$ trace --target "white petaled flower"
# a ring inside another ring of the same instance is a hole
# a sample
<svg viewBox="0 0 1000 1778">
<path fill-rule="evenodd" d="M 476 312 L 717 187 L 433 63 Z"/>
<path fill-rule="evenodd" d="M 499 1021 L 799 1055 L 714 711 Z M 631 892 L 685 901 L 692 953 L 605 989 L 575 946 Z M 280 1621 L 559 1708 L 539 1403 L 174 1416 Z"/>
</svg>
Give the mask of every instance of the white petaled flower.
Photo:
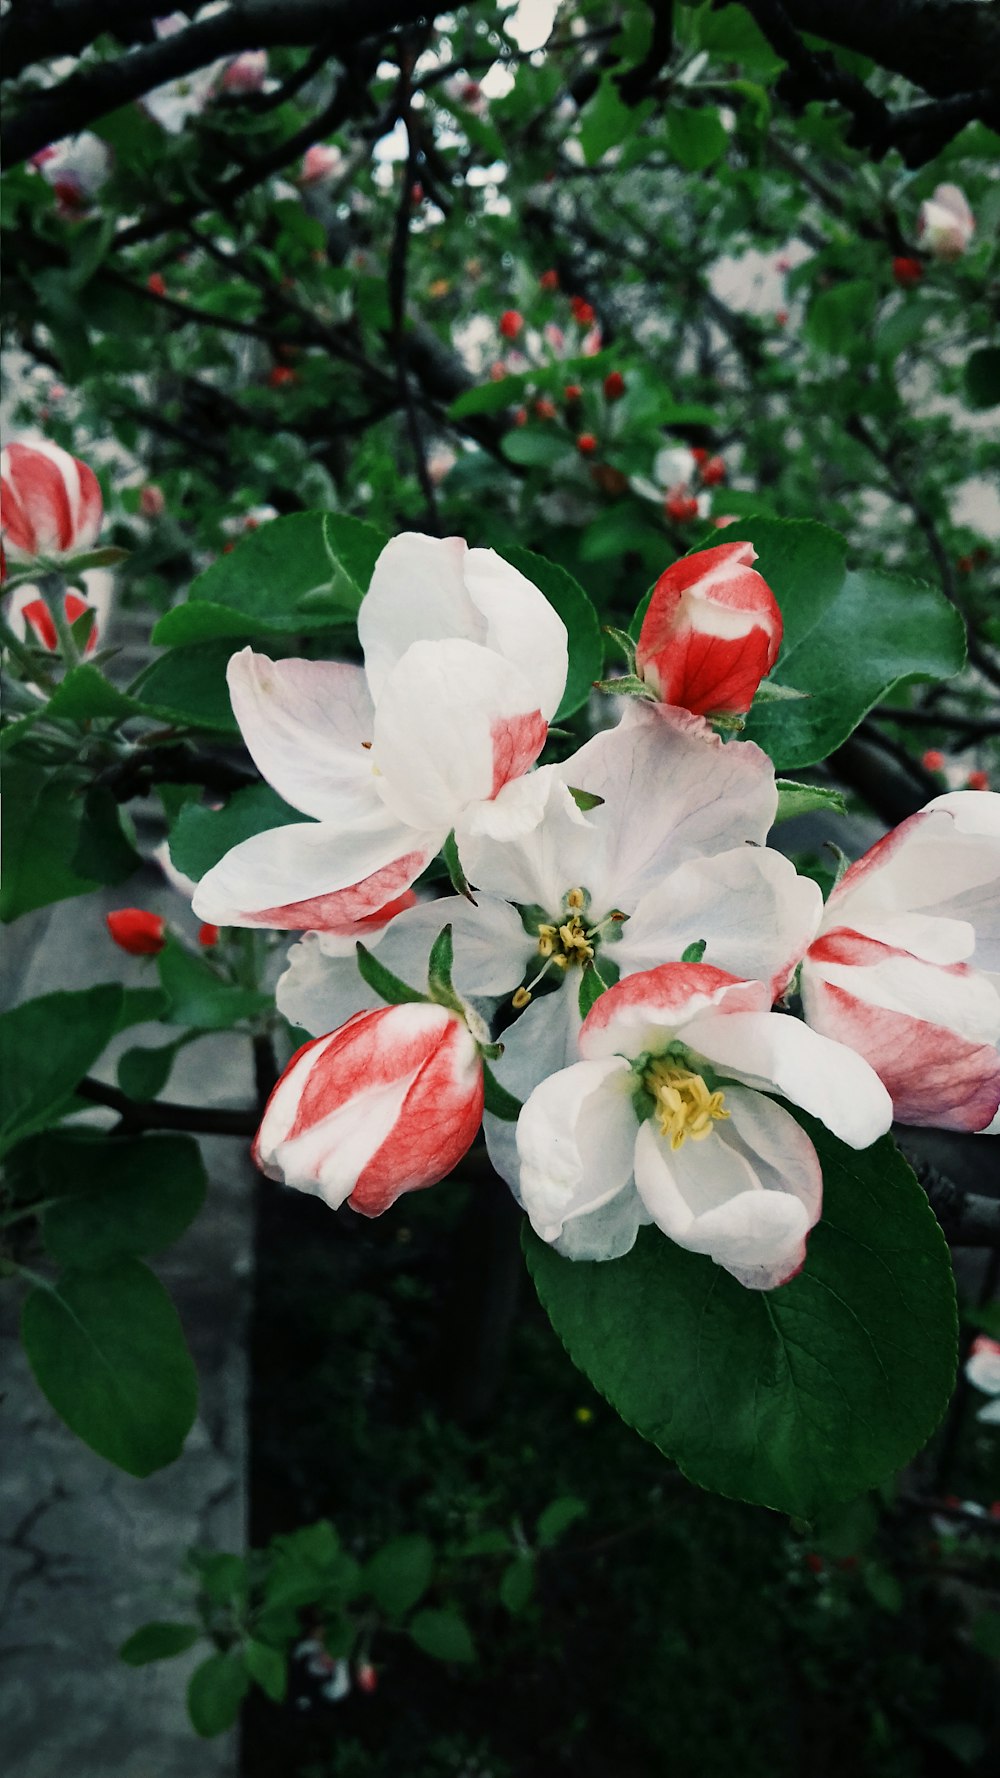
<svg viewBox="0 0 1000 1778">
<path fill-rule="evenodd" d="M 76 136 L 64 139 L 42 150 L 31 159 L 31 163 L 56 193 L 64 214 L 71 215 L 86 207 L 104 185 L 112 170 L 113 156 L 107 144 L 91 132 L 85 131 Z"/>
<path fill-rule="evenodd" d="M 994 1133 L 1000 1122 L 1000 795 L 968 791 L 944 793 L 895 829 L 850 867 L 828 899 L 820 931 L 803 960 L 801 983 L 805 1018 L 815 1029 L 856 1049 L 876 1069 L 893 1098 L 896 1118 L 902 1123 Z"/>
<path fill-rule="evenodd" d="M 227 58 L 220 58 L 205 67 L 193 70 L 163 84 L 143 96 L 142 106 L 168 134 L 180 134 L 190 119 L 202 113 L 210 102 L 221 80 L 227 65 Z M 183 13 L 177 12 L 158 19 L 153 23 L 157 38 L 161 40 L 178 35 L 188 29 L 192 21 Z M 198 23 L 226 10 L 226 0 L 214 0 L 195 14 L 193 22 Z"/>
<path fill-rule="evenodd" d="M 918 235 L 933 257 L 948 262 L 957 260 L 965 253 L 975 232 L 975 219 L 964 193 L 955 184 L 943 183 L 936 187 L 931 197 L 921 204 L 918 220 Z"/>
<path fill-rule="evenodd" d="M 542 813 L 545 779 L 531 771 L 563 693 L 568 663 L 566 628 L 553 608 L 533 584 L 491 550 L 469 549 L 464 541 L 403 534 L 385 546 L 357 620 L 366 666 L 299 660 L 272 661 L 248 648 L 233 657 L 227 671 L 233 708 L 249 750 L 263 776 L 292 806 L 314 819 L 260 834 L 236 847 L 202 879 L 193 905 L 200 918 L 220 924 L 298 929 L 332 927 L 369 916 L 408 888 L 454 830 L 460 847 L 477 833 L 510 838 L 535 826 Z"/>
<path fill-rule="evenodd" d="M 966 1378 L 974 1388 L 991 1398 L 978 1411 L 977 1420 L 991 1423 L 1000 1423 L 1000 1342 L 981 1334 L 973 1341 L 965 1367 Z"/>
<path fill-rule="evenodd" d="M 856 1053 L 819 1036 L 798 1020 L 770 1010 L 770 988 L 703 964 L 672 963 L 622 980 L 595 1002 L 579 1034 L 580 1061 L 541 1082 L 525 1103 L 516 1127 L 522 1202 L 539 1237 L 581 1257 L 563 1238 L 575 1221 L 601 1217 L 613 1235 L 620 1219 L 608 1214 L 619 1199 L 639 1199 L 631 1221 L 652 1221 L 678 1245 L 706 1255 L 750 1289 L 770 1289 L 790 1279 L 804 1262 L 807 1236 L 822 1212 L 822 1175 L 813 1143 L 791 1114 L 767 1095 L 773 1092 L 821 1119 L 834 1134 L 854 1148 L 865 1148 L 889 1129 L 892 1102 L 875 1074 Z M 613 1257 L 623 1249 L 612 1239 L 605 1254 L 591 1243 L 588 1258 Z"/>
<path fill-rule="evenodd" d="M 412 907 L 363 939 L 390 970 L 412 984 L 424 979 L 431 943 L 446 920 L 454 927 L 455 988 L 487 1018 L 503 995 L 524 1008 L 502 1035 L 504 1054 L 493 1066 L 501 1083 L 522 1101 L 541 1080 L 575 1060 L 587 971 L 595 967 L 607 981 L 674 960 L 704 940 L 706 960 L 725 970 L 765 980 L 772 1000 L 780 995 L 822 917 L 822 899 L 816 884 L 798 876 L 789 861 L 762 845 L 775 815 L 777 796 L 771 763 L 752 743 L 723 743 L 697 719 L 631 704 L 618 727 L 597 735 L 562 765 L 540 770 L 547 797 L 542 819 L 533 831 L 505 844 L 479 837 L 463 846 L 462 861 L 476 889 L 476 907 L 457 897 Z M 354 933 L 310 932 L 292 952 L 277 991 L 279 1008 L 291 1021 L 319 1034 L 377 1000 L 356 973 Z M 485 1125 L 492 1162 L 515 1192 L 519 1178 L 513 1125 L 487 1114 Z M 639 1205 L 635 1197 L 618 1205 L 620 1251 L 634 1242 Z M 570 784 L 604 799 L 582 819 L 569 790 Z M 607 1232 L 580 1222 L 571 1230 L 574 1241 L 606 1243 Z"/>
<path fill-rule="evenodd" d="M 651 479 L 632 475 L 628 482 L 634 492 L 662 507 L 669 491 L 679 489 L 691 490 L 697 478 L 698 460 L 687 446 L 664 446 L 657 454 L 653 463 Z M 705 496 L 705 512 L 710 504 Z"/>
</svg>

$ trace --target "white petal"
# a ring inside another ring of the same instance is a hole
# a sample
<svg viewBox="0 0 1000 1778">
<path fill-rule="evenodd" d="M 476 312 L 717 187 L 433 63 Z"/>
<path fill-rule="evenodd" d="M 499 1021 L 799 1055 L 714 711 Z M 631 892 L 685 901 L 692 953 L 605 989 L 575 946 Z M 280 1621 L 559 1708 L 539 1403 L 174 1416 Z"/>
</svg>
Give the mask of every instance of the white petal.
<svg viewBox="0 0 1000 1778">
<path fill-rule="evenodd" d="M 623 1060 L 612 1058 L 599 1062 L 582 1062 L 546 1079 L 529 1097 L 518 1120 L 517 1141 L 521 1164 L 520 1183 L 522 1202 L 538 1235 L 550 1243 L 558 1237 L 566 1221 L 602 1207 L 631 1181 L 636 1127 L 630 1068 Z"/>
<path fill-rule="evenodd" d="M 617 1055 L 636 1058 L 645 1052 L 661 1055 L 676 1036 L 690 1043 L 689 1030 L 724 1011 L 729 1019 L 739 1012 L 766 1014 L 770 1001 L 769 989 L 759 982 L 739 981 L 707 964 L 674 962 L 623 978 L 595 1002 L 581 1031 L 580 1050 L 586 1059 Z"/>
<path fill-rule="evenodd" d="M 545 728 L 531 689 L 517 669 L 487 649 L 463 640 L 414 643 L 385 680 L 376 712 L 374 758 L 381 776 L 377 780 L 380 797 L 399 819 L 417 826 L 452 828 L 471 804 L 495 797 L 506 782 L 529 768 L 544 743 Z"/>
<path fill-rule="evenodd" d="M 312 1072 L 321 1062 L 324 1050 L 310 1048 L 292 1065 L 271 1096 L 258 1137 L 258 1163 L 270 1177 L 282 1179 L 287 1185 L 318 1195 L 334 1209 L 344 1202 L 354 1187 L 362 1170 L 391 1134 L 418 1071 L 379 1083 L 342 1101 L 331 1114 L 293 1135 L 302 1094 Z"/>
<path fill-rule="evenodd" d="M 603 844 L 593 826 L 593 812 L 586 816 L 579 810 L 556 766 L 544 766 L 516 783 L 530 788 L 530 796 L 539 798 L 539 818 L 528 832 L 516 837 L 496 838 L 483 832 L 482 810 L 467 824 L 459 854 L 470 882 L 483 891 L 523 905 L 539 905 L 551 913 L 560 911 L 563 897 L 570 887 L 587 887 L 596 867 L 603 870 Z"/>
<path fill-rule="evenodd" d="M 567 1221 L 560 1236 L 552 1244 L 556 1251 L 569 1259 L 583 1261 L 602 1261 L 622 1257 L 633 1248 L 640 1227 L 648 1225 L 653 1219 L 633 1185 L 627 1185 L 617 1196 L 596 1210 Z"/>
<path fill-rule="evenodd" d="M 786 1111 L 753 1093 L 733 1087 L 725 1094 L 732 1121 L 716 1124 L 710 1136 L 701 1142 L 688 1141 L 673 1151 L 650 1119 L 642 1125 L 636 1144 L 635 1173 L 638 1192 L 660 1228 L 686 1250 L 707 1254 L 748 1288 L 769 1289 L 785 1281 L 803 1263 L 806 1235 L 819 1216 L 823 1183 L 816 1154 L 806 1134 Z"/>
<path fill-rule="evenodd" d="M 943 966 L 903 953 L 854 941 L 859 960 L 834 961 L 822 955 L 823 946 L 836 944 L 847 953 L 852 941 L 852 934 L 830 934 L 820 942 L 816 957 L 807 959 L 803 972 L 804 980 L 817 978 L 869 1005 L 904 1014 L 954 1032 L 974 1042 L 994 1044 L 1000 1042 L 1000 997 L 988 977 L 964 966 Z"/>
<path fill-rule="evenodd" d="M 867 1147 L 890 1128 L 893 1102 L 872 1068 L 855 1052 L 815 1032 L 799 1020 L 786 1015 L 761 1012 L 722 1012 L 713 1010 L 693 1020 L 683 1031 L 684 1042 L 724 1074 L 730 1074 L 749 1086 L 775 1092 L 819 1118 L 837 1137 L 858 1150 Z"/>
<path fill-rule="evenodd" d="M 365 659 L 365 672 L 373 698 L 380 699 L 388 675 L 415 641 L 461 637 L 480 644 L 486 642 L 486 623 L 467 592 L 463 573 L 469 547 L 462 538 L 437 539 L 418 533 L 402 533 L 391 540 L 382 551 L 358 615 L 358 632 Z"/>
<path fill-rule="evenodd" d="M 626 975 L 679 958 L 692 942 L 706 941 L 703 961 L 737 976 L 769 983 L 772 999 L 778 997 L 815 934 L 823 913 L 822 895 L 816 883 L 798 875 L 790 861 L 771 849 L 746 846 L 704 859 L 689 860 L 643 896 L 608 954 Z"/>
<path fill-rule="evenodd" d="M 294 807 L 321 820 L 352 821 L 377 809 L 379 802 L 370 751 L 374 732 L 374 711 L 362 669 L 342 663 L 293 659 L 276 661 L 247 647 L 231 658 L 227 674 L 233 710 L 248 750 L 265 779 Z"/>
<path fill-rule="evenodd" d="M 475 606 L 487 620 L 486 644 L 517 666 L 532 686 L 538 707 L 549 721 L 561 702 L 568 668 L 567 629 L 553 607 L 534 584 L 493 550 L 472 548 L 465 559 L 465 584 Z"/>
<path fill-rule="evenodd" d="M 253 836 L 234 848 L 200 880 L 192 905 L 199 918 L 221 925 L 259 925 L 296 929 L 366 917 L 409 887 L 441 845 L 446 834 L 421 832 L 396 821 L 382 808 L 377 818 L 348 830 L 326 823 L 293 824 Z M 339 899 L 324 907 L 324 899 L 335 896 Z"/>
<path fill-rule="evenodd" d="M 490 1065 L 500 1083 L 523 1104 L 542 1081 L 579 1061 L 578 1037 L 581 1024 L 575 974 L 549 993 L 537 997 L 502 1034 L 503 1055 Z M 487 1113 L 483 1121 L 491 1163 L 519 1199 L 520 1164 L 517 1149 L 516 1124 Z M 532 946 L 532 955 L 537 959 L 537 950 Z"/>
</svg>

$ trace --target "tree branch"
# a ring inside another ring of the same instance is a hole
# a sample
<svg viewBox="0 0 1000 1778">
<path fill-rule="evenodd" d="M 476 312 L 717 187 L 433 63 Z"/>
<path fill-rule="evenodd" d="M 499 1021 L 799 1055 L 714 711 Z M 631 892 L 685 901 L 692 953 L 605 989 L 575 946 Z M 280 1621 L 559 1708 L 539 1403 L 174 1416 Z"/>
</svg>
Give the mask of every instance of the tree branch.
<svg viewBox="0 0 1000 1778">
<path fill-rule="evenodd" d="M 127 1131 L 154 1130 L 181 1130 L 198 1134 L 231 1136 L 245 1138 L 255 1134 L 259 1121 L 258 1112 L 197 1107 L 166 1101 L 141 1102 L 131 1099 L 119 1089 L 85 1076 L 75 1090 L 80 1097 L 115 1111 Z"/>
<path fill-rule="evenodd" d="M 0 134 L 0 148 L 8 166 L 16 164 L 54 141 L 75 133 L 169 81 L 191 74 L 217 60 L 250 49 L 284 46 L 314 46 L 321 38 L 329 42 L 332 52 L 342 59 L 363 41 L 433 14 L 427 0 L 368 0 L 360 8 L 350 0 L 272 0 L 235 0 L 224 12 L 195 22 L 180 32 L 115 59 L 88 66 L 55 85 L 32 94 Z"/>
</svg>

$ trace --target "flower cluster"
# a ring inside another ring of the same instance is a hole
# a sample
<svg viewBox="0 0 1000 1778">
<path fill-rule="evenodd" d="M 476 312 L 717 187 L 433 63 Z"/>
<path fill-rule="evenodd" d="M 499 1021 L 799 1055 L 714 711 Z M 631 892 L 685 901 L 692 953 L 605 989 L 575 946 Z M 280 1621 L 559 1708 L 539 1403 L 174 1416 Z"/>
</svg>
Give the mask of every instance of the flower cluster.
<svg viewBox="0 0 1000 1778">
<path fill-rule="evenodd" d="M 211 923 L 298 931 L 276 994 L 283 1015 L 315 1037 L 294 1056 L 271 1097 L 254 1147 L 258 1165 L 274 1177 L 370 1216 L 446 1176 L 484 1127 L 491 1157 L 542 1238 L 573 1258 L 609 1259 L 627 1252 L 645 1223 L 757 1290 L 779 1286 L 800 1268 L 822 1205 L 822 1166 L 797 1108 L 855 1149 L 867 1148 L 897 1120 L 982 1132 L 999 1121 L 1000 798 L 963 791 L 940 796 L 849 868 L 825 905 L 818 885 L 767 844 L 779 796 L 767 754 L 735 734 L 782 645 L 782 613 L 745 540 L 692 554 L 660 576 L 641 621 L 620 719 L 559 762 L 550 726 L 563 700 L 569 659 L 566 626 L 541 590 L 493 551 L 409 533 L 384 548 L 358 618 L 364 666 L 237 653 L 228 668 L 233 707 L 249 751 L 268 782 L 307 819 L 242 841 L 201 879 L 194 912 Z M 440 854 L 456 893 L 436 898 L 424 875 Z"/>
</svg>

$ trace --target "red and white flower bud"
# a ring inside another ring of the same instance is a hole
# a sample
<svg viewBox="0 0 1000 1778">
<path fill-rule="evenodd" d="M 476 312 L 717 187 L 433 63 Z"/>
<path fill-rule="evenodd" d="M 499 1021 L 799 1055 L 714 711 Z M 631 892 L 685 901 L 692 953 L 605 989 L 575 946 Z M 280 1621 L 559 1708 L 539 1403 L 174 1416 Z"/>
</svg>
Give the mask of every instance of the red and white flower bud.
<svg viewBox="0 0 1000 1778">
<path fill-rule="evenodd" d="M 49 607 L 41 597 L 26 596 L 34 589 L 20 588 L 13 596 L 8 617 L 25 636 L 30 628 L 33 639 L 48 651 L 55 653 L 59 646 L 58 633 Z M 95 609 L 77 592 L 69 591 L 64 594 L 63 607 L 67 623 L 73 625 L 86 613 Z M 96 621 L 91 626 L 84 650 L 87 655 L 97 647 L 98 631 Z"/>
<path fill-rule="evenodd" d="M 143 486 L 139 495 L 139 510 L 143 517 L 154 519 L 162 516 L 166 509 L 166 499 L 162 489 L 158 484 L 151 483 Z"/>
<path fill-rule="evenodd" d="M 91 132 L 84 132 L 75 137 L 65 139 L 48 147 L 31 157 L 30 164 L 56 193 L 60 213 L 65 219 L 77 216 L 86 210 L 110 174 L 113 157 L 108 145 Z"/>
<path fill-rule="evenodd" d="M 934 258 L 948 262 L 958 260 L 967 250 L 975 231 L 975 219 L 964 193 L 955 184 L 943 183 L 936 187 L 931 197 L 921 204 L 918 221 L 918 233 L 923 244 Z"/>
<path fill-rule="evenodd" d="M 0 454 L 0 487 L 2 539 L 6 558 L 17 563 L 43 557 L 57 561 L 89 549 L 98 538 L 103 516 L 101 491 L 96 476 L 87 465 L 52 443 L 28 444 L 14 441 Z"/>
<path fill-rule="evenodd" d="M 222 77 L 222 88 L 228 92 L 241 94 L 256 93 L 262 91 L 268 72 L 268 56 L 265 50 L 248 50 L 235 57 L 227 66 Z"/>
<path fill-rule="evenodd" d="M 658 579 L 642 625 L 636 655 L 636 670 L 662 701 L 702 715 L 748 712 L 760 681 L 774 666 L 782 638 L 782 616 L 770 587 L 751 566 L 757 555 L 749 542 L 735 542 L 700 551 L 674 564 Z"/>
<path fill-rule="evenodd" d="M 380 1215 L 403 1193 L 428 1187 L 445 1177 L 468 1150 L 480 1127 L 484 1102 L 483 1067 L 476 1043 L 460 1015 L 435 1003 L 406 1003 L 357 1014 L 342 1027 L 305 1045 L 292 1059 L 271 1095 L 253 1147 L 254 1162 L 270 1177 L 318 1196 L 334 1209 L 347 1201 L 353 1209 L 369 1217 Z"/>
<path fill-rule="evenodd" d="M 136 908 L 123 908 L 110 913 L 105 917 L 109 932 L 116 946 L 133 955 L 154 955 L 161 951 L 166 943 L 164 918 L 150 911 Z"/>
<path fill-rule="evenodd" d="M 306 152 L 303 158 L 299 179 L 299 185 L 313 187 L 325 185 L 337 178 L 343 168 L 344 158 L 342 150 L 334 145 L 323 143 L 314 143 Z"/>
</svg>

